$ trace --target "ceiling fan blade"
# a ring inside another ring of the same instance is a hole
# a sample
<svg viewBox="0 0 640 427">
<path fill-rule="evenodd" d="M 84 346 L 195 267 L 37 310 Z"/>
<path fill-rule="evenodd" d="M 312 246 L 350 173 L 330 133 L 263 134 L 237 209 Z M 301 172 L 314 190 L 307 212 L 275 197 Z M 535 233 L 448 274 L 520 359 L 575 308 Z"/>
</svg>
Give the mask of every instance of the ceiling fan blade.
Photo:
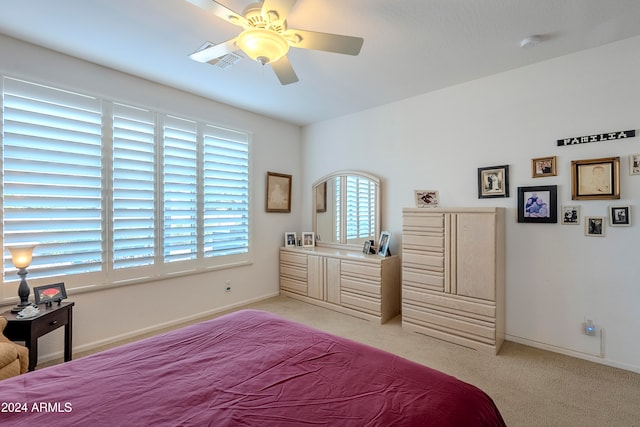
<svg viewBox="0 0 640 427">
<path fill-rule="evenodd" d="M 238 46 L 236 45 L 236 41 L 237 37 L 230 40 L 216 45 L 208 41 L 195 52 L 189 55 L 190 58 L 196 61 L 204 63 L 208 62 L 212 60 L 223 56 L 234 51 L 238 50 Z"/>
<path fill-rule="evenodd" d="M 241 15 L 235 12 L 223 5 L 214 0 L 186 0 L 194 5 L 211 12 L 218 17 L 222 19 L 235 25 L 241 26 L 247 24 L 246 19 Z"/>
<path fill-rule="evenodd" d="M 264 0 L 262 8 L 262 14 L 265 18 L 269 18 L 268 12 L 272 11 L 276 11 L 278 15 L 278 19 L 275 20 L 275 22 L 281 22 L 285 21 L 290 11 L 293 7 L 297 0 Z"/>
<path fill-rule="evenodd" d="M 287 85 L 293 83 L 300 81 L 299 80 L 288 59 L 285 55 L 277 61 L 269 63 L 271 66 L 282 85 Z"/>
<path fill-rule="evenodd" d="M 333 34 L 308 31 L 304 30 L 290 29 L 284 33 L 285 38 L 290 41 L 290 46 L 295 47 L 351 55 L 358 55 L 364 42 L 363 38 Z"/>
</svg>

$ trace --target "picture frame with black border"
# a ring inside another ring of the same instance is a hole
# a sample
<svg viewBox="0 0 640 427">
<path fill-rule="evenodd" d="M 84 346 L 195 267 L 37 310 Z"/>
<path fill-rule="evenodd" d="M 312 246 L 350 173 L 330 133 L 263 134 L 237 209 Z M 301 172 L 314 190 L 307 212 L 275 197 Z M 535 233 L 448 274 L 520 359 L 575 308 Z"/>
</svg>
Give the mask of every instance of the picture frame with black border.
<svg viewBox="0 0 640 427">
<path fill-rule="evenodd" d="M 619 157 L 610 157 L 608 158 L 603 158 L 583 160 L 575 160 L 571 162 L 572 166 L 572 200 L 595 200 L 620 199 L 620 164 Z"/>
<path fill-rule="evenodd" d="M 65 286 L 63 282 L 53 284 L 34 287 L 33 288 L 35 303 L 37 304 L 46 303 L 50 303 L 56 301 L 60 301 L 67 298 Z"/>
<path fill-rule="evenodd" d="M 619 227 L 630 226 L 630 206 L 614 205 L 616 206 L 609 206 L 609 225 L 613 227 Z"/>
<path fill-rule="evenodd" d="M 478 188 L 478 198 L 505 198 L 509 197 L 509 165 L 501 165 L 499 166 L 494 166 L 478 168 L 477 184 Z"/>
<path fill-rule="evenodd" d="M 585 236 L 598 237 L 605 237 L 605 217 L 597 216 L 589 216 L 585 218 Z"/>
<path fill-rule="evenodd" d="M 562 215 L 561 220 L 561 224 L 568 225 L 580 225 L 580 205 L 563 205 L 561 208 Z"/>
<path fill-rule="evenodd" d="M 557 223 L 557 185 L 550 185 L 548 186 L 532 186 L 518 187 L 518 223 Z"/>
</svg>

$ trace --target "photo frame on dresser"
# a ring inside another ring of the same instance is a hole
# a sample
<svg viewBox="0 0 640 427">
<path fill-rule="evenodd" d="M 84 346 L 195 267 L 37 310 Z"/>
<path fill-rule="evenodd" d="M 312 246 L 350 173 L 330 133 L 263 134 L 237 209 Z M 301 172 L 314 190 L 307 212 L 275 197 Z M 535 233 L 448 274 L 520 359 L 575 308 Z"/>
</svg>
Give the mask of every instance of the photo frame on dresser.
<svg viewBox="0 0 640 427">
<path fill-rule="evenodd" d="M 389 255 L 390 255 L 389 246 L 391 233 L 387 231 L 382 231 L 380 235 L 377 254 L 380 256 L 385 257 Z"/>
<path fill-rule="evenodd" d="M 284 246 L 287 247 L 295 247 L 296 245 L 297 239 L 296 232 L 285 232 L 284 239 Z"/>
</svg>

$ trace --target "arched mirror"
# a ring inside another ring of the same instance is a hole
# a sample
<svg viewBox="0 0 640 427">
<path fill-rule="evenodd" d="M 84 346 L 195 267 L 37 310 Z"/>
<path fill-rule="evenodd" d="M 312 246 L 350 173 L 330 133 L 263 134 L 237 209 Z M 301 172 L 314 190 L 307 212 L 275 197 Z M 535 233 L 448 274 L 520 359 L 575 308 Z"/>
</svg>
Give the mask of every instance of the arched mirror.
<svg viewBox="0 0 640 427">
<path fill-rule="evenodd" d="M 380 232 L 380 180 L 376 177 L 362 172 L 346 171 L 341 171 L 326 176 L 313 183 L 313 226 L 318 245 L 357 245 L 361 247 L 365 241 L 372 240 L 377 243 L 376 239 Z"/>
</svg>

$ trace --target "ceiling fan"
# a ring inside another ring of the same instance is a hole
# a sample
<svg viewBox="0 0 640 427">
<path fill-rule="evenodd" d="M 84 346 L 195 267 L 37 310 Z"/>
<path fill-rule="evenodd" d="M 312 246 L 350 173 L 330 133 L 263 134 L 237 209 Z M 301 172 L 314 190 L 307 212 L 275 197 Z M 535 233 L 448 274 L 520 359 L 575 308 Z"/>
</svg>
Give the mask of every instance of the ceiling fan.
<svg viewBox="0 0 640 427">
<path fill-rule="evenodd" d="M 207 43 L 190 55 L 191 59 L 205 63 L 221 57 L 240 49 L 251 58 L 263 65 L 270 64 L 282 85 L 286 85 L 297 82 L 298 78 L 286 55 L 290 47 L 318 50 L 349 55 L 358 55 L 364 42 L 363 38 L 287 28 L 286 18 L 297 0 L 264 0 L 247 6 L 241 15 L 214 0 L 186 0 L 189 2 L 209 12 L 226 21 L 243 28 L 242 32 L 235 38 L 219 44 Z"/>
</svg>

